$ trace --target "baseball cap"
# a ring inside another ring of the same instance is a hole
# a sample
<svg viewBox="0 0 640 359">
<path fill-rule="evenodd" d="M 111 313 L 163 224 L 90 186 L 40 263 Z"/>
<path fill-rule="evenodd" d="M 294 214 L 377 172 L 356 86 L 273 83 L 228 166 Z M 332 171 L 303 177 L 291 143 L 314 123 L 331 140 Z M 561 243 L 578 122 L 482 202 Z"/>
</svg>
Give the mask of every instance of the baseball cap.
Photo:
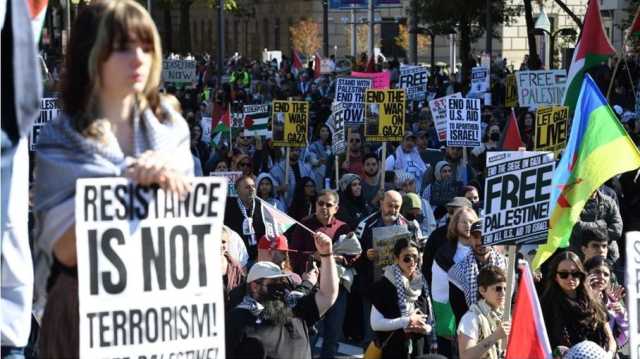
<svg viewBox="0 0 640 359">
<path fill-rule="evenodd" d="M 479 220 L 475 222 L 471 225 L 470 233 L 479 232 L 481 233 L 482 231 L 482 221 Z"/>
<path fill-rule="evenodd" d="M 464 207 L 473 208 L 472 204 L 467 198 L 463 197 L 454 197 L 453 199 L 449 201 L 446 205 L 448 207 L 456 207 L 454 208 Z"/>
<path fill-rule="evenodd" d="M 284 235 L 278 235 L 272 240 L 265 235 L 263 235 L 259 240 L 258 245 L 258 249 L 269 249 L 283 251 L 289 251 L 287 239 Z"/>
<path fill-rule="evenodd" d="M 280 267 L 273 263 L 268 261 L 261 261 L 255 263 L 251 268 L 248 274 L 247 279 L 247 283 L 249 283 L 261 279 L 272 278 L 276 278 L 287 277 L 289 274 L 284 273 Z"/>
<path fill-rule="evenodd" d="M 413 193 L 408 193 L 403 196 L 402 209 L 405 210 L 415 209 L 416 208 L 421 209 L 422 207 L 421 200 L 419 196 L 417 194 Z"/>
</svg>

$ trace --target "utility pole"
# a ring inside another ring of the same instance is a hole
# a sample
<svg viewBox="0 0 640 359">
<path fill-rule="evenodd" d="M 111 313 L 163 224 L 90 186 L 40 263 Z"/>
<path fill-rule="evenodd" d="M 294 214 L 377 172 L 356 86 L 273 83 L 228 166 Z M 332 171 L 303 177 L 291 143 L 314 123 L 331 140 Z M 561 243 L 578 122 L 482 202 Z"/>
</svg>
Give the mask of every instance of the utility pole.
<svg viewBox="0 0 640 359">
<path fill-rule="evenodd" d="M 368 0 L 368 23 L 369 28 L 368 39 L 368 54 L 369 62 L 375 56 L 374 49 L 374 0 Z"/>
<path fill-rule="evenodd" d="M 351 55 L 355 62 L 357 54 L 357 37 L 356 30 L 357 32 L 356 15 L 356 11 L 354 6 L 352 4 L 351 11 Z"/>
<path fill-rule="evenodd" d="M 218 39 L 217 43 L 218 47 L 217 52 L 217 84 L 219 88 L 222 83 L 222 77 L 224 73 L 224 17 L 224 0 L 218 0 L 218 12 L 217 16 L 218 20 Z"/>
<path fill-rule="evenodd" d="M 410 10 L 408 26 L 409 30 L 409 62 L 413 64 L 417 64 L 418 62 L 417 39 L 418 35 L 417 20 L 417 0 L 411 0 L 410 7 L 409 12 Z"/>
<path fill-rule="evenodd" d="M 329 41 L 328 18 L 328 1 L 330 0 L 320 0 L 322 1 L 323 13 L 323 41 L 322 48 L 323 52 L 322 56 L 326 58 L 330 57 L 329 56 Z"/>
</svg>

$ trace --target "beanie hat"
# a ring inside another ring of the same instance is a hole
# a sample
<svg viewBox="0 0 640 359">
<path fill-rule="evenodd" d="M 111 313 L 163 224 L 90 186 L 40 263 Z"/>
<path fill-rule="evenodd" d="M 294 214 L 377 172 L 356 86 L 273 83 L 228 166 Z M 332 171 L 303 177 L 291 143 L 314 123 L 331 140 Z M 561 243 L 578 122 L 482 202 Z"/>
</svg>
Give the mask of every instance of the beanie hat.
<svg viewBox="0 0 640 359">
<path fill-rule="evenodd" d="M 350 186 L 352 182 L 356 180 L 360 180 L 360 178 L 358 175 L 351 173 L 345 173 L 341 178 L 339 182 L 339 186 L 340 190 L 344 192 Z"/>
</svg>

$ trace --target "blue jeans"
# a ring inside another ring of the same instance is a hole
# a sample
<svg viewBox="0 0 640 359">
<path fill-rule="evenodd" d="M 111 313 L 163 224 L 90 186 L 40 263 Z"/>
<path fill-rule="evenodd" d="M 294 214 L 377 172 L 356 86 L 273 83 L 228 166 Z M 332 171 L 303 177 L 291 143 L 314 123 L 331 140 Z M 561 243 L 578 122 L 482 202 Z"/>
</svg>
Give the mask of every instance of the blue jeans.
<svg viewBox="0 0 640 359">
<path fill-rule="evenodd" d="M 319 334 L 311 341 L 314 347 L 319 337 L 322 336 L 323 340 L 322 346 L 320 354 L 320 358 L 334 358 L 336 354 L 338 346 L 338 342 L 343 336 L 343 324 L 346 313 L 346 309 L 348 300 L 348 294 L 346 290 L 343 286 L 339 286 L 339 293 L 335 303 L 332 306 L 325 314 L 324 318 L 319 324 Z"/>
<path fill-rule="evenodd" d="M 1 349 L 1 358 L 4 359 L 23 359 L 25 358 L 24 353 L 24 348 L 18 347 L 2 346 Z"/>
</svg>

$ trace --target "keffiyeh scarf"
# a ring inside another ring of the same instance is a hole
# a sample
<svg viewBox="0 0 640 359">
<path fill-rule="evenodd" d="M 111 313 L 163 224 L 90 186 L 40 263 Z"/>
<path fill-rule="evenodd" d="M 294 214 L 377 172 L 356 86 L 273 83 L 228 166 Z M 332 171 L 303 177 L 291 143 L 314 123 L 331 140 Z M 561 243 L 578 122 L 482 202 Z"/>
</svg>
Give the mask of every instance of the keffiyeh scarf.
<svg viewBox="0 0 640 359">
<path fill-rule="evenodd" d="M 449 280 L 461 290 L 464 292 L 466 302 L 469 307 L 478 301 L 478 291 L 477 278 L 481 269 L 486 266 L 490 265 L 497 266 L 506 271 L 507 267 L 506 258 L 490 246 L 490 253 L 488 261 L 481 266 L 479 265 L 475 256 L 472 251 L 462 260 L 452 266 L 448 273 Z"/>
<path fill-rule="evenodd" d="M 483 300 L 481 300 L 470 306 L 469 310 L 478 316 L 478 320 L 480 328 L 480 338 L 478 338 L 478 342 L 491 336 L 496 330 L 502 319 L 503 315 L 501 311 L 495 310 Z M 490 347 L 484 357 L 488 357 L 490 359 L 498 359 L 502 357 L 501 352 L 501 344 L 502 340 L 498 340 L 494 345 Z"/>
<path fill-rule="evenodd" d="M 426 282 L 421 274 L 417 273 L 414 276 L 411 280 L 404 276 L 400 267 L 396 264 L 385 267 L 384 275 L 396 288 L 398 305 L 400 309 L 401 316 L 404 317 L 411 315 L 415 306 L 417 300 L 421 294 L 423 289 L 426 291 Z"/>
</svg>

